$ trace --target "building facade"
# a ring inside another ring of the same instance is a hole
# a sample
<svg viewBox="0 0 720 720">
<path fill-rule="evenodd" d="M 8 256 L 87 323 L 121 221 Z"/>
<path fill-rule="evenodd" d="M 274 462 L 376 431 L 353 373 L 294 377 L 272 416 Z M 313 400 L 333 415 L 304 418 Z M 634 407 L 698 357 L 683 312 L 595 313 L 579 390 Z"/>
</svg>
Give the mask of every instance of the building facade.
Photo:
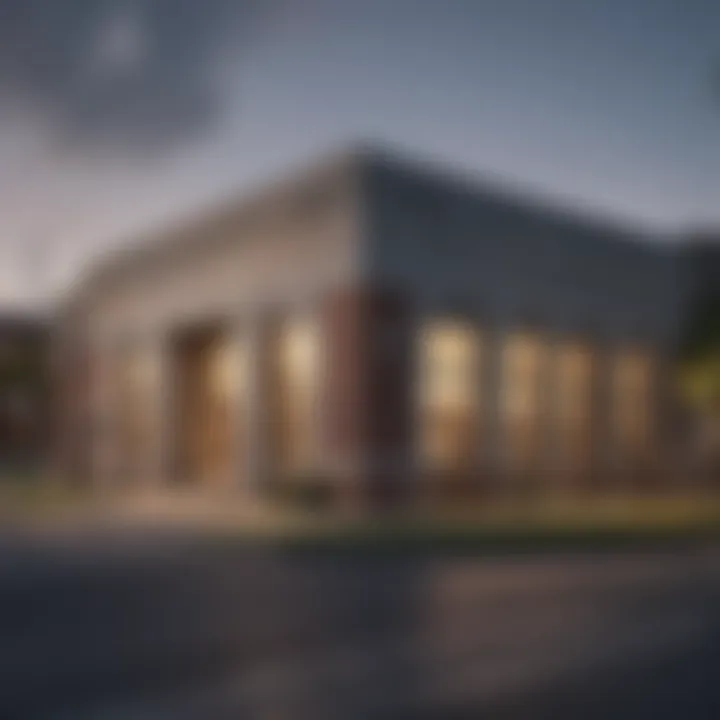
<svg viewBox="0 0 720 720">
<path fill-rule="evenodd" d="M 489 493 L 568 493 L 665 486 L 675 480 L 677 414 L 671 389 L 674 353 L 696 295 L 712 291 L 719 262 L 716 247 L 657 243 L 642 234 L 567 213 L 376 151 L 349 152 L 243 203 L 233 203 L 112 259 L 90 275 L 69 301 L 58 329 L 56 367 L 62 397 L 57 459 L 67 474 L 107 484 L 186 485 L 261 493 L 275 483 L 321 478 L 343 495 L 366 499 L 407 496 L 424 487 L 465 487 Z"/>
</svg>

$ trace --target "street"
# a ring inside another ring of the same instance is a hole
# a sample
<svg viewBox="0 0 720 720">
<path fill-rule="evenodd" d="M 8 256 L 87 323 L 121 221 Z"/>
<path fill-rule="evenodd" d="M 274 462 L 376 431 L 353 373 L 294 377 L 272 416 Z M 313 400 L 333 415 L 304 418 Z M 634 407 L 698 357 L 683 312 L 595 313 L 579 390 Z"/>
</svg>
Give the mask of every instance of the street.
<svg viewBox="0 0 720 720">
<path fill-rule="evenodd" d="M 94 719 L 99 718 L 466 718 L 482 716 L 507 718 L 642 717 L 712 718 L 720 716 L 720 555 L 715 548 L 698 547 L 653 553 L 475 557 L 285 551 L 228 537 L 209 541 L 188 531 L 128 530 L 110 537 L 86 531 L 64 542 L 7 540 L 0 549 L 0 718 Z"/>
</svg>

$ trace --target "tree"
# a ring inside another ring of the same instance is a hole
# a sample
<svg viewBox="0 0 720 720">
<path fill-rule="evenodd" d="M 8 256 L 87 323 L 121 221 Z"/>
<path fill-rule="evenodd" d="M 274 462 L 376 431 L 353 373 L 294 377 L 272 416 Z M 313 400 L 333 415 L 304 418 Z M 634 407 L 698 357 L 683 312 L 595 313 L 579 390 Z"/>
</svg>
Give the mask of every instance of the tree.
<svg viewBox="0 0 720 720">
<path fill-rule="evenodd" d="M 681 395 L 697 422 L 699 449 L 703 460 L 710 472 L 717 471 L 720 457 L 720 293 L 698 303 L 682 346 L 679 370 L 679 383 Z"/>
</svg>

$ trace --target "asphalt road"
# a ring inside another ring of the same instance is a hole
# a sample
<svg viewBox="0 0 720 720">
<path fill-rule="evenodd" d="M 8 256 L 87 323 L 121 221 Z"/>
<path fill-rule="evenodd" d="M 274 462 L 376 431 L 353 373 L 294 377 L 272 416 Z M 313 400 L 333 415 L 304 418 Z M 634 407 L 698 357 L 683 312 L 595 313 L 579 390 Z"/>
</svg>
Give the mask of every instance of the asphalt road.
<svg viewBox="0 0 720 720">
<path fill-rule="evenodd" d="M 153 718 L 260 718 L 264 719 L 325 718 L 720 718 L 720 551 L 706 547 L 659 553 L 485 558 L 296 554 L 229 541 L 205 543 L 188 534 L 125 531 L 110 538 L 87 532 L 61 539 L 0 541 L 0 718 L 134 719 Z"/>
</svg>

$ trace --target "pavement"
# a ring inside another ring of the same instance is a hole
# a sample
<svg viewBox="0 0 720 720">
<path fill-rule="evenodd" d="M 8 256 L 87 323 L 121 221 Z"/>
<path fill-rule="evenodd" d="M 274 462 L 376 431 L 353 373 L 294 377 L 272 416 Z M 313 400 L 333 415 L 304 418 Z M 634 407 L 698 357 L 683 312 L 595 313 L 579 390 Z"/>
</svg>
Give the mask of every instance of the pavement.
<svg viewBox="0 0 720 720">
<path fill-rule="evenodd" d="M 709 545 L 643 553 L 470 557 L 289 551 L 227 537 L 210 543 L 191 528 L 140 523 L 103 529 L 87 527 L 61 534 L 4 533 L 0 542 L 0 718 L 101 719 L 172 719 L 257 718 L 270 720 L 344 718 L 712 718 L 720 716 L 720 549 Z"/>
</svg>

